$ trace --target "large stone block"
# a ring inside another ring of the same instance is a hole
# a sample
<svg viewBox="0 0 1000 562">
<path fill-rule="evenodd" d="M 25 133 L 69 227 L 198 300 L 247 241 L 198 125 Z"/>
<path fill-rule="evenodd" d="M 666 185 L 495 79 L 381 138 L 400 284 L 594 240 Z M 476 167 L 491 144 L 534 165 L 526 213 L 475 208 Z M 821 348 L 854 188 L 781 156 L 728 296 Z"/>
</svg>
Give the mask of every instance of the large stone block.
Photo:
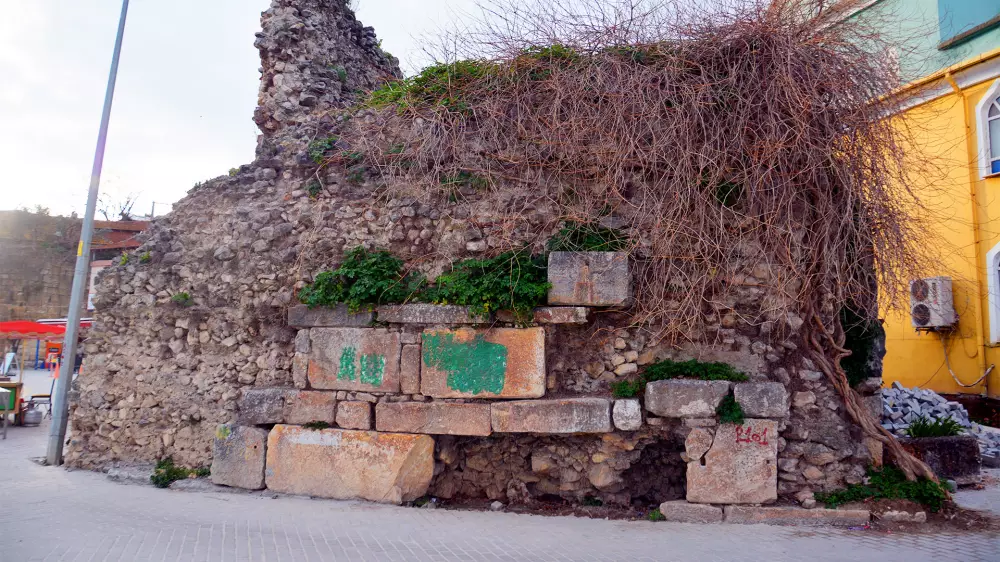
<svg viewBox="0 0 1000 562">
<path fill-rule="evenodd" d="M 380 322 L 393 323 L 422 324 L 481 324 L 490 322 L 489 316 L 471 316 L 469 306 L 442 305 L 419 303 L 398 305 L 384 305 L 376 308 L 377 317 Z"/>
<path fill-rule="evenodd" d="M 747 419 L 742 425 L 724 424 L 717 428 L 710 449 L 700 458 L 689 457 L 687 469 L 687 501 L 694 503 L 730 504 L 753 503 L 768 503 L 777 499 L 777 421 L 761 419 Z"/>
<path fill-rule="evenodd" d="M 926 463 L 940 479 L 950 479 L 961 485 L 977 484 L 980 480 L 982 462 L 978 439 L 973 436 L 953 436 L 951 437 L 912 438 L 901 439 L 900 442 L 904 448 Z"/>
<path fill-rule="evenodd" d="M 374 314 L 371 310 L 354 313 L 349 312 L 346 304 L 341 304 L 333 307 L 322 307 L 310 308 L 304 305 L 294 306 L 288 309 L 288 326 L 298 328 L 331 327 L 367 327 L 374 321 Z"/>
<path fill-rule="evenodd" d="M 776 382 L 745 382 L 736 384 L 734 388 L 734 396 L 747 417 L 760 418 L 781 418 L 787 416 L 789 407 L 788 394 L 783 384 Z"/>
<path fill-rule="evenodd" d="M 315 328 L 310 330 L 311 350 L 308 367 L 308 379 L 312 388 L 321 389 L 375 391 L 397 393 L 400 389 L 399 371 L 401 347 L 399 334 L 373 328 Z"/>
<path fill-rule="evenodd" d="M 683 500 L 662 502 L 658 508 L 666 521 L 671 522 L 700 523 L 717 523 L 723 521 L 723 508 L 702 504 L 697 504 L 689 503 Z"/>
<path fill-rule="evenodd" d="M 621 399 L 614 402 L 613 411 L 613 421 L 616 428 L 622 431 L 634 431 L 640 429 L 642 422 L 642 415 L 641 406 L 638 399 Z"/>
<path fill-rule="evenodd" d="M 652 382 L 647 385 L 645 396 L 645 406 L 648 411 L 658 416 L 680 418 L 701 418 L 714 417 L 717 409 L 723 398 L 728 395 L 731 385 L 729 381 L 709 381 L 674 379 Z"/>
<path fill-rule="evenodd" d="M 627 254 L 623 252 L 550 252 L 548 264 L 548 280 L 551 285 L 548 294 L 548 303 L 555 305 L 614 306 L 627 305 L 631 299 L 632 283 Z"/>
<path fill-rule="evenodd" d="M 237 419 L 241 425 L 259 425 L 280 423 L 284 422 L 284 411 L 286 396 L 290 393 L 294 393 L 294 390 L 279 388 L 264 388 L 262 389 L 245 389 L 239 403 L 239 407 Z"/>
<path fill-rule="evenodd" d="M 405 394 L 420 394 L 420 388 L 421 348 L 420 344 L 409 344 L 402 346 L 400 366 L 400 384 L 401 392 Z"/>
<path fill-rule="evenodd" d="M 290 424 L 306 424 L 312 422 L 325 422 L 332 425 L 335 421 L 336 393 L 319 391 L 299 391 L 290 393 L 286 396 L 284 422 Z"/>
<path fill-rule="evenodd" d="M 534 321 L 543 324 L 586 324 L 588 320 L 588 308 L 584 307 L 539 307 L 534 310 Z"/>
<path fill-rule="evenodd" d="M 725 519 L 726 523 L 788 525 L 805 526 L 825 526 L 832 525 L 841 526 L 864 525 L 870 522 L 870 512 L 866 510 L 826 509 L 805 509 L 791 506 L 775 507 L 764 507 L 728 505 L 724 507 Z"/>
<path fill-rule="evenodd" d="M 570 399 L 536 400 L 496 402 L 491 405 L 492 427 L 495 432 L 522 433 L 552 433 L 556 434 L 577 433 L 600 433 L 612 431 L 611 412 L 611 404 L 609 400 L 600 398 L 576 398 Z"/>
<path fill-rule="evenodd" d="M 346 429 L 352 429 L 367 430 L 371 429 L 372 423 L 371 403 L 363 401 L 342 401 L 338 404 L 336 416 L 336 422 L 339 427 Z"/>
<path fill-rule="evenodd" d="M 389 403 L 376 404 L 376 427 L 377 431 L 453 435 L 486 436 L 491 435 L 491 413 L 489 404 L 467 404 L 436 402 L 407 402 Z"/>
<path fill-rule="evenodd" d="M 213 445 L 213 457 L 211 467 L 211 481 L 216 484 L 247 489 L 261 489 L 265 487 L 264 472 L 268 431 L 260 428 L 228 425 L 218 425 Z"/>
<path fill-rule="evenodd" d="M 456 330 L 429 330 L 422 333 L 421 393 L 428 396 L 443 398 L 471 397 L 482 398 L 535 398 L 543 396 L 545 391 L 545 337 L 543 328 L 474 330 L 469 327 Z"/>
<path fill-rule="evenodd" d="M 312 430 L 295 426 L 277 425 L 268 436 L 265 476 L 267 487 L 277 492 L 337 499 L 363 499 L 378 502 L 399 504 L 405 501 L 412 501 L 426 494 L 433 472 L 434 441 L 430 436 L 332 429 Z"/>
</svg>

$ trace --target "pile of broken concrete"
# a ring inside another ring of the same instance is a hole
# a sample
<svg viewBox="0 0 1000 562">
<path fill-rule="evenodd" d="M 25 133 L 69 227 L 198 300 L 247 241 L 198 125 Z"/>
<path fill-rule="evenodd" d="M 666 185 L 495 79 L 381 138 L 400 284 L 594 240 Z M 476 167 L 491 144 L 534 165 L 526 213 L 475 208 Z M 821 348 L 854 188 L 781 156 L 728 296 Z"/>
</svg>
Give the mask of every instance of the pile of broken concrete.
<svg viewBox="0 0 1000 562">
<path fill-rule="evenodd" d="M 933 421 L 938 421 L 950 418 L 964 428 L 966 434 L 973 435 L 978 439 L 984 466 L 1000 466 L 1000 429 L 980 425 L 971 421 L 968 412 L 964 406 L 958 402 L 949 400 L 931 390 L 916 388 L 908 389 L 898 382 L 894 382 L 890 388 L 882 389 L 882 426 L 894 434 L 901 437 L 906 436 L 908 427 L 921 417 Z"/>
</svg>

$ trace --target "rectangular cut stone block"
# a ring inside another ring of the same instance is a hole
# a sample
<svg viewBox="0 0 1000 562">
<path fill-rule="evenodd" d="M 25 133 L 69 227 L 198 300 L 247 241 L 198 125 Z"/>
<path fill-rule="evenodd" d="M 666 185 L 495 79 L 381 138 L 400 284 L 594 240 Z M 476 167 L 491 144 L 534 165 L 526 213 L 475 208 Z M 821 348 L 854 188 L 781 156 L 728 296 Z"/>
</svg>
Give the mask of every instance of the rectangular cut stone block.
<svg viewBox="0 0 1000 562">
<path fill-rule="evenodd" d="M 548 264 L 548 280 L 551 285 L 548 294 L 548 303 L 554 305 L 611 306 L 627 305 L 631 299 L 632 282 L 628 264 L 627 254 L 623 252 L 550 252 Z"/>
<path fill-rule="evenodd" d="M 731 523 L 788 525 L 815 526 L 836 525 L 840 526 L 863 525 L 870 521 L 870 512 L 866 510 L 818 509 L 805 509 L 797 507 L 759 507 L 728 505 L 724 507 L 726 523 Z"/>
<path fill-rule="evenodd" d="M 308 380 L 312 388 L 332 390 L 359 390 L 397 393 L 400 389 L 399 371 L 401 348 L 399 333 L 391 333 L 384 329 L 364 328 L 315 328 L 310 330 L 311 346 L 308 368 Z"/>
<path fill-rule="evenodd" d="M 728 395 L 731 383 L 727 381 L 712 381 L 673 379 L 649 383 L 646 388 L 645 399 L 645 408 L 657 416 L 680 418 L 703 418 L 714 417 L 721 400 Z"/>
<path fill-rule="evenodd" d="M 571 399 L 537 400 L 498 402 L 491 404 L 492 427 L 495 432 L 512 433 L 552 433 L 556 434 L 575 433 L 600 433 L 612 431 L 611 414 L 611 405 L 609 400 L 600 398 L 577 398 Z"/>
<path fill-rule="evenodd" d="M 758 419 L 746 419 L 743 425 L 723 424 L 716 429 L 714 439 L 703 460 L 695 459 L 687 465 L 687 501 L 694 503 L 729 504 L 750 503 L 767 503 L 777 499 L 777 421 Z"/>
<path fill-rule="evenodd" d="M 781 418 L 787 416 L 789 407 L 788 394 L 783 384 L 776 382 L 744 382 L 735 384 L 734 396 L 747 417 L 762 418 Z"/>
<path fill-rule="evenodd" d="M 262 489 L 265 485 L 264 476 L 265 460 L 268 431 L 260 428 L 228 425 L 218 425 L 213 445 L 213 458 L 211 468 L 211 481 L 216 484 L 247 489 Z"/>
<path fill-rule="evenodd" d="M 659 509 L 665 520 L 671 522 L 704 523 L 715 523 L 723 521 L 723 508 L 709 505 L 689 503 L 683 500 L 671 501 L 661 503 Z"/>
<path fill-rule="evenodd" d="M 378 321 L 390 323 L 435 324 L 481 324 L 490 322 L 489 316 L 471 316 L 469 307 L 453 305 L 441 305 L 421 303 L 379 306 L 376 310 Z"/>
<path fill-rule="evenodd" d="M 402 348 L 400 366 L 400 382 L 401 392 L 405 394 L 420 394 L 421 345 L 417 344 L 415 345 L 404 345 Z"/>
<path fill-rule="evenodd" d="M 900 442 L 905 449 L 927 464 L 939 478 L 955 480 L 958 485 L 967 485 L 980 483 L 981 475 L 982 459 L 978 440 L 973 435 L 963 435 L 959 436 L 901 439 Z"/>
<path fill-rule="evenodd" d="M 474 397 L 481 398 L 536 398 L 544 395 L 546 375 L 545 366 L 545 337 L 543 328 L 474 330 L 469 327 L 456 330 L 426 330 L 422 336 L 421 393 L 428 396 L 444 398 Z"/>
<path fill-rule="evenodd" d="M 336 416 L 336 422 L 339 427 L 346 429 L 357 429 L 366 430 L 371 429 L 371 406 L 369 402 L 361 401 L 342 401 L 338 404 Z"/>
<path fill-rule="evenodd" d="M 399 504 L 405 501 L 412 501 L 426 494 L 433 472 L 434 440 L 429 436 L 334 429 L 312 430 L 296 426 L 278 425 L 270 433 L 268 439 L 265 475 L 266 484 L 269 489 L 277 492 L 337 499 L 361 499 L 378 502 Z"/>
<path fill-rule="evenodd" d="M 312 422 L 325 422 L 332 425 L 335 421 L 336 393 L 332 392 L 312 391 L 298 391 L 288 394 L 285 401 L 285 407 L 284 422 L 288 424 L 306 424 Z"/>
<path fill-rule="evenodd" d="M 588 309 L 585 307 L 541 307 L 534 310 L 534 321 L 543 324 L 586 324 L 588 320 Z"/>
<path fill-rule="evenodd" d="M 640 429 L 642 422 L 642 415 L 641 406 L 638 399 L 621 399 L 614 402 L 613 411 L 613 421 L 616 428 L 623 431 L 634 431 Z"/>
<path fill-rule="evenodd" d="M 376 404 L 376 429 L 380 431 L 452 435 L 487 436 L 491 434 L 491 413 L 489 404 L 466 404 L 435 402 L 409 402 L 389 403 Z"/>
<path fill-rule="evenodd" d="M 333 307 L 317 307 L 311 309 L 305 305 L 299 305 L 288 308 L 288 326 L 296 328 L 331 327 L 368 327 L 374 320 L 374 313 L 370 311 L 360 311 L 356 313 L 349 312 L 346 304 L 340 304 Z"/>
<path fill-rule="evenodd" d="M 284 409 L 286 397 L 290 392 L 294 394 L 294 390 L 279 388 L 266 388 L 262 389 L 245 389 L 240 400 L 237 420 L 242 425 L 259 425 L 280 423 L 284 422 Z"/>
</svg>

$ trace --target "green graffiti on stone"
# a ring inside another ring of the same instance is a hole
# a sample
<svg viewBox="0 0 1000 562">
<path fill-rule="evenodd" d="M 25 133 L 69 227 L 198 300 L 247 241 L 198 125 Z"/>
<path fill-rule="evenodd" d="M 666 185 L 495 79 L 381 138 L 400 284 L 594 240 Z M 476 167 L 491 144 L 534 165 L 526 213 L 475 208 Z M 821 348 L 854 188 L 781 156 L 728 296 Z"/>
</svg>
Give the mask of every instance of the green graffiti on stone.
<svg viewBox="0 0 1000 562">
<path fill-rule="evenodd" d="M 452 390 L 474 394 L 487 393 L 499 394 L 503 390 L 507 365 L 507 349 L 503 345 L 486 341 L 482 335 L 476 335 L 473 340 L 466 342 L 455 342 L 453 334 L 425 334 L 423 336 L 423 361 L 427 366 L 447 372 L 447 384 Z"/>
<path fill-rule="evenodd" d="M 382 384 L 386 359 L 384 355 L 372 354 L 366 354 L 361 356 L 360 363 L 360 382 L 374 386 L 381 386 Z"/>
<path fill-rule="evenodd" d="M 356 377 L 356 366 L 355 368 L 356 350 L 352 347 L 344 347 L 341 353 L 339 367 L 337 375 L 337 380 L 345 380 L 354 381 Z"/>
</svg>

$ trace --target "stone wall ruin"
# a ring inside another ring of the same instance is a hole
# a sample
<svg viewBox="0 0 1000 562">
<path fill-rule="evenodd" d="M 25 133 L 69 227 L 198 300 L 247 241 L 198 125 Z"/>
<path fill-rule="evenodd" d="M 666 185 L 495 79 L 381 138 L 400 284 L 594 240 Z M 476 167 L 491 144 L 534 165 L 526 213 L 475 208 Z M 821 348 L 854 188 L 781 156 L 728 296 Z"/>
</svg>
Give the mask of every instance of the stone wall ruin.
<svg viewBox="0 0 1000 562">
<path fill-rule="evenodd" d="M 296 303 L 296 293 L 317 273 L 336 264 L 346 250 L 360 245 L 390 249 L 424 274 L 440 272 L 457 259 L 488 254 L 501 236 L 541 252 L 563 219 L 550 202 L 527 195 L 517 204 L 531 215 L 528 228 L 508 229 L 499 210 L 468 197 L 430 200 L 384 196 L 378 179 L 335 165 L 318 171 L 308 152 L 309 142 L 348 119 L 379 120 L 376 110 L 336 111 L 352 105 L 354 93 L 400 75 L 396 62 L 379 49 L 372 30 L 361 26 L 342 0 L 274 0 L 256 40 L 264 69 L 255 119 L 262 131 L 255 162 L 192 189 L 170 215 L 154 222 L 141 249 L 152 259 L 109 268 L 100 279 L 95 325 L 86 344 L 86 364 L 72 407 L 72 434 L 66 462 L 94 470 L 116 461 L 150 461 L 167 457 L 187 467 L 211 464 L 213 481 L 226 485 L 335 498 L 354 498 L 401 503 L 429 494 L 444 498 L 486 498 L 522 503 L 553 496 L 579 501 L 592 497 L 614 505 L 649 504 L 680 498 L 703 503 L 768 503 L 782 496 L 806 500 L 814 493 L 860 481 L 873 454 L 827 380 L 800 352 L 802 319 L 793 313 L 769 318 L 766 303 L 783 295 L 766 257 L 747 250 L 742 256 L 744 275 L 732 280 L 727 299 L 709 303 L 685 342 L 657 341 L 629 319 L 632 262 L 626 253 L 551 253 L 549 306 L 538 308 L 527 326 L 501 314 L 474 317 L 463 307 L 405 304 L 352 313 L 346 307 L 309 309 Z M 613 399 L 608 384 L 630 378 L 655 361 L 693 359 L 727 362 L 748 375 L 750 382 L 664 380 L 650 385 L 640 398 Z M 719 401 L 732 393 L 749 418 L 743 425 L 720 424 L 715 414 Z"/>
</svg>

